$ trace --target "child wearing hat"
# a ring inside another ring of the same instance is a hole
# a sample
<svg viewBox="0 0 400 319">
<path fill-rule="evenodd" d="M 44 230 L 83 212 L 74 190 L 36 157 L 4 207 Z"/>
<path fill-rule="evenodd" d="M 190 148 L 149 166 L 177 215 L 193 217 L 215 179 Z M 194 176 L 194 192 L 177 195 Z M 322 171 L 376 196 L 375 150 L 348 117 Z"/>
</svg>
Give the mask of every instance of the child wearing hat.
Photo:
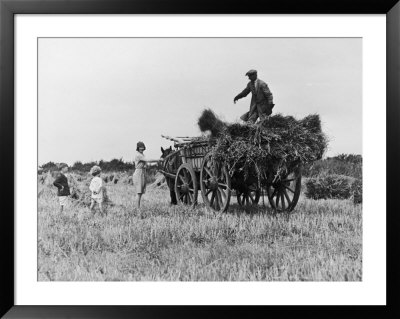
<svg viewBox="0 0 400 319">
<path fill-rule="evenodd" d="M 140 141 L 137 144 L 136 152 L 137 150 L 137 152 L 134 159 L 135 165 L 135 170 L 133 176 L 133 181 L 136 193 L 138 194 L 137 201 L 137 207 L 140 208 L 140 204 L 142 195 L 146 192 L 146 159 L 143 153 L 146 148 L 144 143 Z"/>
<path fill-rule="evenodd" d="M 65 206 L 66 206 L 68 199 L 69 194 L 70 196 L 70 188 L 68 182 L 68 180 L 65 174 L 68 170 L 68 165 L 65 163 L 61 163 L 57 166 L 59 171 L 57 174 L 54 183 L 53 181 L 53 185 L 57 187 L 58 191 L 57 190 L 57 195 L 59 200 L 60 208 L 60 212 L 62 212 L 64 207 Z"/>
<path fill-rule="evenodd" d="M 96 202 L 99 206 L 99 208 L 102 215 L 103 213 L 103 209 L 102 205 L 103 201 L 103 192 L 102 179 L 100 178 L 101 168 L 96 165 L 91 168 L 90 173 L 93 177 L 90 184 L 89 188 L 91 192 L 91 201 L 90 210 L 92 211 Z"/>
</svg>

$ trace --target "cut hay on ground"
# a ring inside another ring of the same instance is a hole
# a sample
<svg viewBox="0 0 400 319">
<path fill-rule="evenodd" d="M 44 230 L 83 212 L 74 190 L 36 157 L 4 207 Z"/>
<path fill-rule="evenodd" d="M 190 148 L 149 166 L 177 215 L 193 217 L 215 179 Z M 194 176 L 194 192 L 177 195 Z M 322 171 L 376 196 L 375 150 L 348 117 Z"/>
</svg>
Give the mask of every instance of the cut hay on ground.
<svg viewBox="0 0 400 319">
<path fill-rule="evenodd" d="M 125 185 L 133 185 L 133 177 L 131 175 L 127 175 L 121 178 L 121 182 Z"/>
<path fill-rule="evenodd" d="M 53 185 L 53 183 L 55 179 L 53 175 L 50 171 L 47 172 L 40 175 L 38 175 L 38 182 L 44 185 L 49 186 Z"/>
<path fill-rule="evenodd" d="M 75 179 L 69 175 L 68 181 L 70 188 L 70 196 L 72 204 L 75 205 L 85 207 L 89 207 L 91 202 L 91 192 L 89 188 L 91 178 L 87 178 L 87 179 L 81 182 L 77 183 Z M 57 197 L 57 189 L 52 183 L 45 184 L 39 188 L 38 193 L 38 198 L 43 197 Z M 103 199 L 104 197 L 103 203 L 108 206 L 114 206 L 114 203 L 110 199 L 107 192 L 107 186 L 103 185 Z"/>
<path fill-rule="evenodd" d="M 91 202 L 91 192 L 89 188 L 89 187 L 92 177 L 88 177 L 86 180 L 80 183 L 74 183 L 71 187 L 71 194 L 70 196 L 73 201 L 74 204 L 85 207 L 89 207 Z M 109 206 L 113 206 L 113 204 L 108 195 L 107 190 L 107 186 L 103 185 L 103 203 Z"/>
<path fill-rule="evenodd" d="M 155 181 L 151 184 L 148 186 L 151 188 L 166 188 L 167 186 L 166 180 L 164 175 L 161 173 L 157 172 L 155 176 Z"/>
<path fill-rule="evenodd" d="M 318 115 L 310 115 L 301 120 L 297 120 L 290 116 L 275 115 L 257 124 L 227 124 L 221 121 L 211 110 L 206 109 L 198 120 L 200 130 L 204 132 L 210 130 L 216 144 L 212 151 L 213 159 L 219 162 L 224 161 L 230 167 L 231 171 L 242 170 L 247 174 L 256 167 L 259 175 L 267 179 L 272 172 L 275 180 L 290 171 L 301 163 L 309 163 L 321 159 L 327 147 L 327 139 L 321 128 L 321 123 Z"/>
</svg>

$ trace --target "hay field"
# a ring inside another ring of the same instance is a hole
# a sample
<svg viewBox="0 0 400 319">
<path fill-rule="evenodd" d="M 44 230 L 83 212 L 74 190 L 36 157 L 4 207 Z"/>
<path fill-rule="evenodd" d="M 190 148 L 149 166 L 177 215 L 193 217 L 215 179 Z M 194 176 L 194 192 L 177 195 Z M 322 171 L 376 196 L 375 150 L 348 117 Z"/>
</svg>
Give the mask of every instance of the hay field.
<svg viewBox="0 0 400 319">
<path fill-rule="evenodd" d="M 362 281 L 362 205 L 354 205 L 351 200 L 311 200 L 302 195 L 296 208 L 290 216 L 279 215 L 275 216 L 261 205 L 247 211 L 238 206 L 233 196 L 229 212 L 219 215 L 207 211 L 202 204 L 193 210 L 178 206 L 169 207 L 169 190 L 165 187 L 148 189 L 142 200 L 142 207 L 140 213 L 134 206 L 135 197 L 132 185 L 107 183 L 107 192 L 113 206 L 108 208 L 108 216 L 100 216 L 98 209 L 94 215 L 82 204 L 71 205 L 59 214 L 55 186 L 38 183 L 38 281 L 238 281 Z"/>
</svg>

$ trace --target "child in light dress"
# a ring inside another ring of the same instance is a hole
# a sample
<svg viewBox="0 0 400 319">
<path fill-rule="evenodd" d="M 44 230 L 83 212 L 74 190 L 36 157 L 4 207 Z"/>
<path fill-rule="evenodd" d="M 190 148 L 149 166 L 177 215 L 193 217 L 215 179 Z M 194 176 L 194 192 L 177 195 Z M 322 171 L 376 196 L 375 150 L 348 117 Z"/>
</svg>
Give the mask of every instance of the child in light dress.
<svg viewBox="0 0 400 319">
<path fill-rule="evenodd" d="M 89 188 L 91 192 L 91 201 L 90 210 L 92 211 L 96 203 L 100 206 L 99 207 L 101 214 L 103 214 L 103 182 L 100 176 L 101 172 L 101 168 L 96 165 L 91 168 L 90 173 L 93 177 L 90 184 Z"/>
<path fill-rule="evenodd" d="M 146 148 L 144 143 L 139 141 L 137 144 L 136 152 L 137 150 L 137 152 L 134 159 L 135 165 L 135 170 L 133 176 L 133 181 L 135 189 L 136 192 L 138 196 L 137 199 L 137 207 L 140 208 L 141 199 L 142 195 L 146 192 L 146 159 L 143 153 Z"/>
</svg>

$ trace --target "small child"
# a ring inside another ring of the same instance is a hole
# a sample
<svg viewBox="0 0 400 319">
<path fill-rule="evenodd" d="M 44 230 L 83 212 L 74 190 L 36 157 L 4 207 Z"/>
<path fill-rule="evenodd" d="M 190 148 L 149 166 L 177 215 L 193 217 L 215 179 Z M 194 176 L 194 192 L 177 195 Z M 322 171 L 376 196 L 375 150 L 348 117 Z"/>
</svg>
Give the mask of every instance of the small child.
<svg viewBox="0 0 400 319">
<path fill-rule="evenodd" d="M 103 201 L 103 193 L 102 180 L 100 176 L 101 170 L 102 169 L 98 166 L 96 165 L 91 168 L 90 173 L 93 177 L 90 184 L 89 188 L 92 193 L 91 196 L 91 201 L 90 210 L 93 210 L 95 203 L 98 203 L 101 214 L 103 214 L 103 209 L 102 205 Z"/>
<path fill-rule="evenodd" d="M 68 180 L 65 174 L 68 170 L 68 165 L 65 163 L 61 163 L 57 166 L 59 171 L 54 182 L 53 181 L 53 185 L 57 187 L 58 189 L 57 195 L 59 199 L 60 208 L 60 212 L 62 212 L 64 207 L 67 203 L 68 199 L 68 197 L 70 194 L 70 189 L 68 184 Z"/>
</svg>

